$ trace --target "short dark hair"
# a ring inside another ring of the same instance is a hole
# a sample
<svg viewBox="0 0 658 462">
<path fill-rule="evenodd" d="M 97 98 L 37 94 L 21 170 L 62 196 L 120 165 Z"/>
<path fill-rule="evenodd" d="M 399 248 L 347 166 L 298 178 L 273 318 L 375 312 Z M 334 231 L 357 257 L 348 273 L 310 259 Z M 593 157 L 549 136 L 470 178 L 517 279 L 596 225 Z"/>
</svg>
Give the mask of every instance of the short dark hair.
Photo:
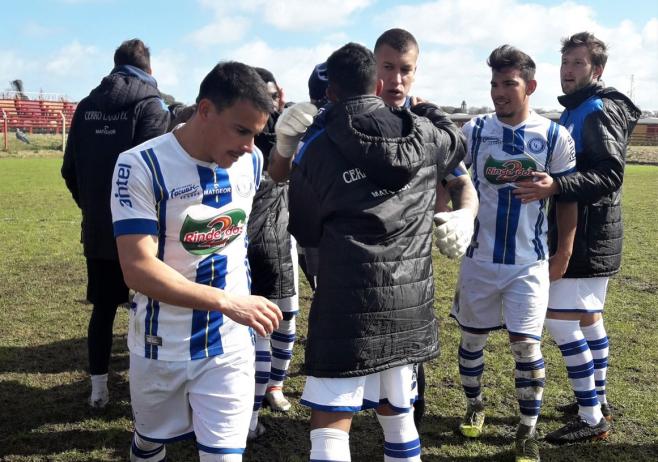
<svg viewBox="0 0 658 462">
<path fill-rule="evenodd" d="M 373 93 L 376 86 L 377 79 L 376 74 L 376 63 L 373 53 L 368 49 L 362 45 L 352 42 L 350 42 L 332 53 L 327 62 L 327 74 L 329 85 L 332 89 L 336 97 L 340 100 L 354 96 L 364 95 Z"/>
<path fill-rule="evenodd" d="M 409 32 L 403 29 L 398 28 L 394 28 L 386 31 L 380 35 L 375 44 L 374 50 L 375 54 L 382 45 L 387 45 L 400 53 L 404 53 L 413 48 L 417 50 L 419 49 L 418 44 L 414 36 Z"/>
<path fill-rule="evenodd" d="M 276 85 L 277 83 L 275 78 L 273 74 L 268 70 L 264 68 L 258 67 L 254 67 L 255 70 L 261 78 L 265 83 L 270 82 L 274 83 Z"/>
<path fill-rule="evenodd" d="M 114 56 L 114 62 L 115 66 L 126 65 L 134 66 L 146 72 L 151 72 L 150 61 L 150 49 L 139 39 L 133 39 L 124 41 L 115 51 Z"/>
<path fill-rule="evenodd" d="M 584 31 L 585 32 L 580 32 L 562 40 L 561 54 L 578 47 L 585 46 L 589 52 L 592 65 L 605 67 L 608 57 L 606 44 L 591 33 Z"/>
<path fill-rule="evenodd" d="M 198 96 L 196 100 L 197 104 L 203 99 L 209 99 L 218 111 L 222 110 L 232 105 L 239 99 L 247 100 L 264 113 L 270 114 L 273 110 L 272 101 L 265 83 L 254 68 L 239 62 L 231 61 L 219 62 L 206 76 L 201 83 Z"/>
<path fill-rule="evenodd" d="M 493 50 L 487 59 L 487 63 L 492 70 L 499 71 L 505 68 L 513 68 L 521 71 L 521 75 L 525 82 L 527 82 L 534 79 L 536 68 L 536 64 L 529 55 L 514 47 L 506 44 L 499 47 Z"/>
</svg>

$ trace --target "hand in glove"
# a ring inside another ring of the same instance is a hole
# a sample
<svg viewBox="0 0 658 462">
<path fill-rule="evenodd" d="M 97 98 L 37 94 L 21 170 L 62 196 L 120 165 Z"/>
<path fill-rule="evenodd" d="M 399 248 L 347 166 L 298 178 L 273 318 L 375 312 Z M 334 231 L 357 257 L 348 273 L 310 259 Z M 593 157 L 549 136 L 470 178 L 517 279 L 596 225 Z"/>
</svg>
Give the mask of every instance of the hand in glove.
<svg viewBox="0 0 658 462">
<path fill-rule="evenodd" d="M 470 209 L 461 209 L 450 212 L 442 212 L 434 215 L 434 221 L 437 226 L 434 231 L 436 239 L 436 244 L 440 252 L 449 258 L 458 258 L 464 255 L 467 248 L 471 241 L 474 229 L 474 220 L 473 215 Z"/>
<path fill-rule="evenodd" d="M 313 121 L 313 117 L 317 112 L 317 108 L 311 103 L 298 103 L 285 109 L 278 119 L 275 126 L 276 140 L 276 147 L 278 152 L 282 157 L 289 158 L 295 153 L 299 141 Z"/>
</svg>

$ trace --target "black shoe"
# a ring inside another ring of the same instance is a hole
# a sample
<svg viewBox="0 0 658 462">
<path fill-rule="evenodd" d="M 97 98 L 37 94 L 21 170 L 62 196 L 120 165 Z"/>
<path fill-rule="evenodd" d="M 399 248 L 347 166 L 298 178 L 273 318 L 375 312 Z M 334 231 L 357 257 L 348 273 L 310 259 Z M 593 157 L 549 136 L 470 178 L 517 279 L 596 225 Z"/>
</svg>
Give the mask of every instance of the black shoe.
<svg viewBox="0 0 658 462">
<path fill-rule="evenodd" d="M 559 444 L 572 443 L 582 441 L 604 440 L 608 437 L 611 427 L 609 422 L 603 417 L 597 425 L 589 425 L 586 421 L 579 418 L 568 423 L 561 428 L 546 435 L 545 440 L 554 444 Z"/>
<path fill-rule="evenodd" d="M 577 415 L 579 411 L 579 406 L 577 402 L 567 404 L 558 406 L 557 405 L 556 410 L 566 415 Z M 601 403 L 601 411 L 604 417 L 608 422 L 612 422 L 613 418 L 612 411 L 612 406 L 608 403 Z"/>
<path fill-rule="evenodd" d="M 414 404 L 414 410 L 413 412 L 414 416 L 414 420 L 417 431 L 420 432 L 420 429 L 425 411 L 425 405 L 424 400 L 417 400 Z"/>
</svg>

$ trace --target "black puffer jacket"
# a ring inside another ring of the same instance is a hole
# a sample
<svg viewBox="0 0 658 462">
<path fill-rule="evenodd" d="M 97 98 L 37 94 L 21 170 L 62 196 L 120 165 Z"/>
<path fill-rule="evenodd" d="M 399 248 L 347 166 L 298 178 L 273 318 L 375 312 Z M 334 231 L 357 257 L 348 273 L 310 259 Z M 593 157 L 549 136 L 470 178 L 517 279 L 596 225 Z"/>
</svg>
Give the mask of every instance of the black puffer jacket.
<svg viewBox="0 0 658 462">
<path fill-rule="evenodd" d="M 72 122 L 65 151 L 64 160 L 61 172 L 68 188 L 82 213 L 82 240 L 86 258 L 114 260 L 118 259 L 111 218 L 110 205 L 111 181 L 117 157 L 122 152 L 147 140 L 165 133 L 169 122 L 169 113 L 161 98 L 154 79 L 142 71 L 132 66 L 119 66 L 101 81 L 100 85 L 78 104 Z"/>
<path fill-rule="evenodd" d="M 419 117 L 405 109 L 389 108 L 377 96 L 350 98 L 327 111 L 325 128 L 308 137 L 296 157 L 290 184 L 290 231 L 303 247 L 319 247 L 318 287 L 311 306 L 304 372 L 317 377 L 345 377 L 365 375 L 401 365 L 426 361 L 438 355 L 438 324 L 433 311 L 434 289 L 431 254 L 432 228 L 436 182 L 464 157 L 464 143 L 458 129 L 451 122 L 438 130 L 427 118 Z M 415 110 L 440 116 L 437 107 L 425 104 Z"/>
<path fill-rule="evenodd" d="M 249 241 L 248 250 L 248 256 L 251 272 L 251 293 L 265 297 L 271 300 L 295 296 L 295 290 L 293 270 L 293 262 L 291 254 L 291 238 L 287 229 L 288 223 L 288 183 L 274 183 L 266 173 L 269 162 L 269 154 L 276 141 L 276 137 L 274 129 L 279 113 L 272 113 L 262 133 L 256 136 L 255 143 L 262 152 L 264 157 L 264 173 L 258 190 L 254 198 L 252 209 L 248 222 L 247 232 Z"/>
<path fill-rule="evenodd" d="M 582 278 L 610 276 L 618 272 L 621 265 L 623 234 L 621 195 L 627 144 L 641 112 L 627 97 L 613 88 L 606 88 L 597 83 L 570 94 L 557 98 L 565 109 L 559 122 L 570 130 L 575 143 L 577 173 L 556 178 L 561 190 L 557 200 L 578 201 L 578 222 L 573 252 L 564 278 Z M 555 220 L 551 220 L 552 224 L 549 239 L 551 251 L 555 250 L 557 243 Z"/>
</svg>

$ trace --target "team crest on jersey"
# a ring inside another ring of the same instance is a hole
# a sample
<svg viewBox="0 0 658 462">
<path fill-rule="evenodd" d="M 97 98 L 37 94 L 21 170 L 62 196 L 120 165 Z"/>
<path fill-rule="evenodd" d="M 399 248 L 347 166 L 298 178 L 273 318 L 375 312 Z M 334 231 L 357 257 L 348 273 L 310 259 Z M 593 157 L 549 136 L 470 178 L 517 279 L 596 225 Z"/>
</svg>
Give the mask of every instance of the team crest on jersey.
<svg viewBox="0 0 658 462">
<path fill-rule="evenodd" d="M 243 197 L 248 197 L 252 190 L 253 182 L 250 176 L 246 175 L 242 175 L 237 178 L 234 187 L 238 194 Z"/>
<path fill-rule="evenodd" d="M 529 139 L 526 145 L 529 151 L 535 154 L 541 153 L 545 150 L 547 145 L 546 141 L 543 138 L 537 137 Z"/>
<path fill-rule="evenodd" d="M 532 178 L 532 172 L 537 170 L 535 162 L 529 159 L 519 159 L 497 160 L 490 156 L 486 160 L 484 167 L 484 175 L 490 183 L 497 184 L 503 184 Z"/>
<path fill-rule="evenodd" d="M 182 226 L 180 233 L 180 240 L 184 248 L 190 253 L 196 255 L 205 255 L 219 251 L 227 246 L 241 235 L 245 227 L 246 219 L 246 214 L 244 210 L 240 209 L 233 209 L 217 216 L 202 220 L 195 219 L 187 215 Z"/>
</svg>

